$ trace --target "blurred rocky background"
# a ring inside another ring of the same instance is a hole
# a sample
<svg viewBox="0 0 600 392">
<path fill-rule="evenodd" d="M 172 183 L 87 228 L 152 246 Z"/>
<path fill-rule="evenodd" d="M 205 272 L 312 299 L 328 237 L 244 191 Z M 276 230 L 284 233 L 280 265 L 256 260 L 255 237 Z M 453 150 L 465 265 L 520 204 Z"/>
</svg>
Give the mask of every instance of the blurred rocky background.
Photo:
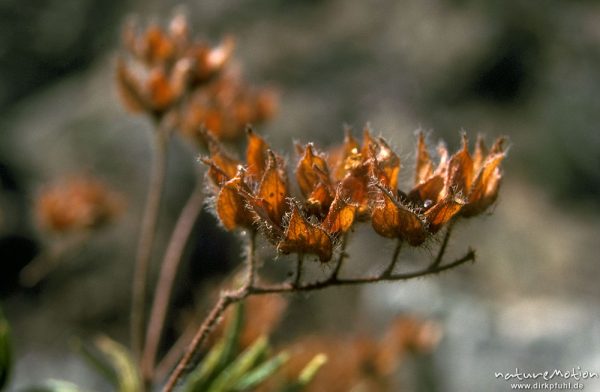
<svg viewBox="0 0 600 392">
<path fill-rule="evenodd" d="M 292 139 L 330 144 L 341 141 L 343 123 L 353 126 L 357 136 L 366 122 L 391 141 L 404 158 L 401 180 L 410 182 L 416 129 L 428 131 L 431 142 L 443 137 L 453 149 L 459 146 L 459 130 L 487 135 L 488 141 L 501 134 L 510 136 L 510 154 L 504 165 L 505 179 L 495 214 L 458 225 L 448 257 L 460 255 L 470 244 L 478 250 L 478 262 L 447 273 L 412 282 L 339 289 L 295 298 L 284 323 L 287 333 L 381 331 L 393 316 L 408 311 L 440 322 L 445 332 L 439 349 L 423 364 L 407 364 L 403 376 L 408 391 L 510 390 L 506 382 L 494 379 L 494 372 L 521 369 L 535 371 L 575 367 L 600 372 L 600 269 L 598 265 L 600 222 L 600 95 L 600 4 L 594 1 L 546 2 L 516 1 L 430 0 L 349 2 L 340 0 L 210 0 L 193 2 L 68 0 L 34 1 L 3 0 L 0 5 L 0 298 L 13 330 L 17 363 L 11 386 L 14 390 L 51 378 L 67 379 L 87 387 L 105 391 L 107 387 L 69 348 L 73 337 L 87 339 L 101 332 L 126 343 L 132 262 L 149 169 L 151 125 L 146 120 L 128 115 L 121 107 L 113 86 L 114 61 L 122 23 L 129 14 L 157 21 L 183 6 L 196 32 L 215 42 L 227 32 L 237 37 L 236 56 L 250 81 L 275 85 L 282 99 L 276 120 L 257 130 L 294 161 Z M 29 289 L 19 284 L 18 273 L 51 241 L 36 230 L 32 204 L 42 185 L 76 173 L 94 173 L 125 196 L 125 211 L 118 221 L 61 258 L 61 263 L 39 284 Z M 208 212 L 200 217 L 178 285 L 176 299 L 179 309 L 191 309 L 194 296 L 201 302 L 207 285 L 239 263 L 237 238 L 218 228 Z M 194 149 L 180 139 L 173 144 L 154 267 L 181 206 L 193 186 L 197 168 Z M 351 260 L 345 270 L 377 268 L 390 257 L 394 244 L 378 237 L 367 227 L 358 227 L 349 248 Z M 426 263 L 428 251 L 406 252 L 401 260 L 407 270 Z M 180 312 L 172 312 L 170 338 L 179 328 Z M 587 381 L 585 389 L 600 389 L 600 380 Z M 427 372 L 413 372 L 411 366 L 426 367 Z"/>
</svg>

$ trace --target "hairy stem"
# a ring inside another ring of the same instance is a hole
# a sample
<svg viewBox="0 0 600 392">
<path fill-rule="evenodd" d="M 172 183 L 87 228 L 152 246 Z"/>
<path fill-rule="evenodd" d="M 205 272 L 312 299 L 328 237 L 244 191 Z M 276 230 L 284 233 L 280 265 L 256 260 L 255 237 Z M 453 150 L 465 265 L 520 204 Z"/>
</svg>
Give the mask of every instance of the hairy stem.
<svg viewBox="0 0 600 392">
<path fill-rule="evenodd" d="M 366 277 L 350 278 L 340 278 L 335 274 L 331 274 L 326 280 L 296 285 L 295 282 L 262 286 L 246 285 L 236 291 L 222 293 L 219 299 L 196 333 L 186 352 L 171 375 L 162 392 L 172 392 L 186 369 L 191 366 L 193 359 L 202 345 L 229 305 L 236 303 L 251 295 L 262 295 L 280 293 L 288 293 L 314 291 L 336 286 L 365 284 L 386 281 L 395 281 L 406 280 L 442 272 L 461 265 L 467 262 L 475 260 L 475 252 L 470 249 L 463 257 L 445 265 L 434 266 L 433 263 L 427 268 L 413 272 L 400 274 L 386 273 L 387 269 L 378 275 Z"/>
<path fill-rule="evenodd" d="M 255 284 L 256 276 L 256 262 L 255 257 L 256 235 L 256 231 L 250 231 L 246 234 L 248 235 L 248 240 L 246 252 L 246 263 L 247 275 L 246 280 L 243 286 L 245 288 L 251 287 Z"/>
<path fill-rule="evenodd" d="M 199 349 L 205 341 L 229 305 L 240 300 L 241 298 L 234 300 L 236 297 L 228 293 L 223 293 L 211 311 L 198 330 L 191 342 L 187 350 L 172 373 L 162 391 L 167 392 L 173 391 L 173 390 L 186 369 L 192 362 Z"/>
<path fill-rule="evenodd" d="M 402 248 L 402 240 L 398 238 L 394 252 L 392 258 L 387 268 L 383 271 L 382 276 L 392 276 L 393 271 L 396 265 L 400 252 Z"/>
<path fill-rule="evenodd" d="M 141 362 L 142 371 L 146 382 L 153 378 L 154 366 L 161 337 L 176 275 L 179 269 L 185 247 L 202 208 L 204 197 L 202 181 L 198 180 L 176 223 L 167 247 L 161 266 L 149 320 L 144 349 Z"/>
<path fill-rule="evenodd" d="M 340 271 L 344 260 L 348 255 L 346 252 L 346 248 L 348 240 L 348 233 L 344 233 L 341 243 L 340 255 L 330 276 L 330 279 L 336 280 L 338 275 Z"/>
<path fill-rule="evenodd" d="M 298 286 L 301 282 L 303 265 L 304 259 L 304 254 L 302 253 L 298 253 L 297 257 L 296 266 L 296 270 L 294 278 L 294 286 Z"/>
<path fill-rule="evenodd" d="M 285 284 L 268 286 L 261 286 L 253 287 L 248 295 L 255 295 L 279 293 L 299 292 L 321 290 L 329 287 L 338 286 L 366 284 L 387 281 L 398 281 L 411 279 L 439 273 L 456 267 L 467 262 L 475 260 L 475 251 L 469 250 L 464 256 L 448 264 L 435 267 L 429 267 L 425 269 L 407 273 L 386 275 L 383 273 L 378 275 L 365 277 L 328 279 L 323 281 L 318 281 L 313 283 L 309 283 L 299 286 L 293 286 L 289 284 Z"/>
<path fill-rule="evenodd" d="M 213 328 L 214 328 L 229 305 L 238 302 L 247 297 L 252 290 L 255 282 L 256 267 L 255 262 L 255 247 L 256 233 L 252 230 L 248 235 L 245 266 L 247 274 L 242 287 L 234 291 L 223 292 L 218 301 L 200 327 L 190 343 L 186 351 L 171 375 L 162 391 L 168 392 L 173 390 L 186 369 L 190 364 L 209 335 Z"/>
<path fill-rule="evenodd" d="M 143 343 L 144 319 L 144 310 L 146 303 L 146 296 L 149 264 L 151 256 L 162 193 L 166 171 L 168 134 L 166 129 L 159 126 L 155 132 L 153 165 L 144 213 L 142 220 L 133 277 L 130 332 L 131 336 L 131 345 L 134 356 L 139 359 Z"/>
<path fill-rule="evenodd" d="M 446 249 L 452 232 L 452 230 L 456 221 L 452 219 L 449 223 L 441 245 L 437 255 L 435 259 L 431 264 L 429 267 L 434 268 L 441 264 Z"/>
</svg>

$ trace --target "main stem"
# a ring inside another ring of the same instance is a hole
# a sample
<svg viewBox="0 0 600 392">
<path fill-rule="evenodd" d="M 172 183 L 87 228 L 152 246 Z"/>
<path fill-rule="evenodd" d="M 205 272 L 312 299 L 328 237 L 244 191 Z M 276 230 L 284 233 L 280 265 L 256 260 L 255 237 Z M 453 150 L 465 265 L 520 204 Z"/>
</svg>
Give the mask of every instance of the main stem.
<svg viewBox="0 0 600 392">
<path fill-rule="evenodd" d="M 145 343 L 141 361 L 141 367 L 146 383 L 153 379 L 154 367 L 167 312 L 172 293 L 173 284 L 181 262 L 184 250 L 196 221 L 202 209 L 204 194 L 202 181 L 198 180 L 194 189 L 183 209 L 177 221 L 165 253 L 162 263 L 149 320 Z"/>
<path fill-rule="evenodd" d="M 222 293 L 218 301 L 200 327 L 198 331 L 192 340 L 187 350 L 179 362 L 163 389 L 164 392 L 168 392 L 172 391 L 188 366 L 202 345 L 229 305 L 240 301 L 249 295 L 252 291 L 255 280 L 255 272 L 256 268 L 255 261 L 255 245 L 256 233 L 252 231 L 248 235 L 248 241 L 246 253 L 246 265 L 247 273 L 245 281 L 240 289 Z"/>
<path fill-rule="evenodd" d="M 146 300 L 148 273 L 149 266 L 155 234 L 166 171 L 168 134 L 165 128 L 158 126 L 155 132 L 153 165 L 144 213 L 141 225 L 133 278 L 132 293 L 130 334 L 132 351 L 135 357 L 139 359 L 143 343 L 144 319 Z"/>
<path fill-rule="evenodd" d="M 337 274 L 331 274 L 326 280 L 298 285 L 294 282 L 277 285 L 256 286 L 251 284 L 249 279 L 239 290 L 222 293 L 218 301 L 202 324 L 164 387 L 162 392 L 172 392 L 186 369 L 191 363 L 200 348 L 229 305 L 236 303 L 251 295 L 262 295 L 280 293 L 305 292 L 319 290 L 334 286 L 356 285 L 386 281 L 393 281 L 406 280 L 442 272 L 459 266 L 467 262 L 476 260 L 474 250 L 470 250 L 462 257 L 445 265 L 431 265 L 423 269 L 414 272 L 392 274 L 387 268 L 378 275 L 365 277 L 351 278 L 338 278 Z M 248 252 L 247 257 L 247 267 L 251 272 L 254 268 L 252 252 Z M 392 259 L 392 265 L 397 259 L 400 246 L 398 244 Z M 249 245 L 249 250 L 253 250 L 253 240 Z"/>
</svg>

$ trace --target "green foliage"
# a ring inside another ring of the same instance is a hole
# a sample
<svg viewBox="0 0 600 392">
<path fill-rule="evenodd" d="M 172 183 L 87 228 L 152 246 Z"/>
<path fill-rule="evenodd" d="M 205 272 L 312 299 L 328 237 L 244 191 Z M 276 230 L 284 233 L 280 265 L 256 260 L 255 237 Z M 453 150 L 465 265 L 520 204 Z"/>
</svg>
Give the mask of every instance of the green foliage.
<svg viewBox="0 0 600 392">
<path fill-rule="evenodd" d="M 136 365 L 129 352 L 124 346 L 105 336 L 100 336 L 94 340 L 94 347 L 89 347 L 79 340 L 74 340 L 73 347 L 86 361 L 94 369 L 113 385 L 116 391 L 123 392 L 137 392 L 141 390 L 142 381 Z"/>
<path fill-rule="evenodd" d="M 103 354 L 110 364 L 116 376 L 116 387 L 119 392 L 137 392 L 141 390 L 142 381 L 136 365 L 131 357 L 129 352 L 124 346 L 105 336 L 101 336 L 96 339 L 95 344 L 99 351 Z"/>
<path fill-rule="evenodd" d="M 10 331 L 8 323 L 3 314 L 0 308 L 0 390 L 2 390 L 7 384 L 11 369 L 12 365 L 12 352 L 10 342 Z"/>
<path fill-rule="evenodd" d="M 303 369 L 300 373 L 296 381 L 285 386 L 281 390 L 281 392 L 299 392 L 303 390 L 313 380 L 317 373 L 320 369 L 327 361 L 327 356 L 323 354 L 317 354 Z"/>
<path fill-rule="evenodd" d="M 257 366 L 255 369 L 248 372 L 242 377 L 239 380 L 232 388 L 235 391 L 247 391 L 259 385 L 266 380 L 289 359 L 289 355 L 285 352 L 283 352 Z"/>
</svg>

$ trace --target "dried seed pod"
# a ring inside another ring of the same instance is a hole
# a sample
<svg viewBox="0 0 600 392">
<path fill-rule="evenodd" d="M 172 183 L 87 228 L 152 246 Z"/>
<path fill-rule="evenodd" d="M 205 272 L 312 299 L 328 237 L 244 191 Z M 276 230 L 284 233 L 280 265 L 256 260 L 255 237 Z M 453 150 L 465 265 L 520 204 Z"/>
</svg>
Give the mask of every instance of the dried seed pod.
<svg viewBox="0 0 600 392">
<path fill-rule="evenodd" d="M 242 170 L 235 177 L 223 184 L 216 198 L 216 211 L 221 222 L 226 229 L 231 231 L 239 228 L 244 229 L 249 229 L 253 228 L 254 216 L 246 207 L 246 200 L 242 193 L 249 191 L 244 181 L 244 175 Z"/>
<path fill-rule="evenodd" d="M 284 215 L 288 208 L 288 204 L 286 200 L 288 196 L 287 182 L 287 178 L 282 175 L 282 170 L 278 167 L 278 163 L 274 153 L 270 150 L 268 150 L 268 157 L 267 166 L 264 172 L 261 182 L 260 182 L 256 196 L 266 201 L 268 214 L 271 220 L 278 223 L 282 222 L 283 215 Z"/>
<path fill-rule="evenodd" d="M 277 248 L 282 253 L 291 253 L 314 254 L 318 256 L 321 262 L 326 262 L 330 260 L 332 256 L 332 243 L 331 238 L 327 232 L 323 229 L 310 223 L 300 212 L 299 207 L 292 203 L 290 217 L 284 234 L 284 238 L 278 243 Z"/>
<path fill-rule="evenodd" d="M 373 228 L 376 232 L 382 236 L 390 238 L 397 238 L 407 242 L 413 246 L 420 246 L 426 239 L 428 234 L 426 230 L 427 224 L 424 218 L 412 210 L 405 206 L 398 200 L 394 196 L 391 192 L 382 185 L 378 185 L 376 193 L 379 199 L 373 208 L 371 219 Z"/>
</svg>

